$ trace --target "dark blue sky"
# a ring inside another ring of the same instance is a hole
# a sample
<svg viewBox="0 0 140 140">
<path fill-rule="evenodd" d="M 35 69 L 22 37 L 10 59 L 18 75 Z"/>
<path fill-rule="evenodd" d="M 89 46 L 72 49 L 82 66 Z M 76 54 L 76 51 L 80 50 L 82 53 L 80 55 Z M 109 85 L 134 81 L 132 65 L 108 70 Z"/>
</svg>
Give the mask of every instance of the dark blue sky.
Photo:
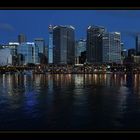
<svg viewBox="0 0 140 140">
<path fill-rule="evenodd" d="M 86 38 L 86 30 L 89 25 L 97 25 L 106 27 L 108 31 L 113 32 L 113 31 L 117 31 L 122 33 L 122 40 L 125 44 L 126 48 L 131 48 L 135 47 L 135 35 L 139 33 L 140 31 L 140 10 L 0 10 L 0 43 L 7 43 L 10 41 L 16 41 L 17 39 L 17 35 L 20 33 L 24 33 L 27 37 L 27 41 L 31 41 L 35 40 L 33 39 L 39 37 L 43 37 L 46 41 L 48 45 L 48 28 L 49 24 L 56 25 L 72 25 L 75 27 L 76 39 L 85 38 Z"/>
</svg>

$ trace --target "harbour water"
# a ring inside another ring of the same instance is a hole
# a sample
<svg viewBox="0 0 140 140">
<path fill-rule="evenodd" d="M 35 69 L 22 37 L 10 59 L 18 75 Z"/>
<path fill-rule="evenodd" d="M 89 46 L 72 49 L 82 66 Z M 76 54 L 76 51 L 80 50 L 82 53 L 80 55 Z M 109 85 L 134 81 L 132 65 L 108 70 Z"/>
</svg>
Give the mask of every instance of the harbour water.
<svg viewBox="0 0 140 140">
<path fill-rule="evenodd" d="M 0 130 L 140 130 L 140 74 L 51 74 L 14 74 L 1 74 L 0 77 Z"/>
</svg>

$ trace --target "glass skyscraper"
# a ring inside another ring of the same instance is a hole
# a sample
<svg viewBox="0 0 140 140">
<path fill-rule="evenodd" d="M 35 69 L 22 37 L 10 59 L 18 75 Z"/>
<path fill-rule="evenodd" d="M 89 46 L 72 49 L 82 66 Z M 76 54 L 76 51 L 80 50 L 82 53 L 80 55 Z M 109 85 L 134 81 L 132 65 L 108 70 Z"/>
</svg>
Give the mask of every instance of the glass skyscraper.
<svg viewBox="0 0 140 140">
<path fill-rule="evenodd" d="M 74 63 L 75 57 L 74 59 L 75 53 L 75 28 L 71 26 L 55 26 L 53 29 L 53 37 L 54 53 L 54 64 L 74 64 Z"/>
<path fill-rule="evenodd" d="M 15 65 L 18 64 L 17 59 L 17 48 L 19 44 L 20 43 L 14 42 L 9 42 L 9 44 L 7 45 L 2 45 L 1 48 L 1 52 L 6 52 L 7 50 L 7 54 L 5 54 L 5 57 L 4 55 L 3 59 L 6 58 L 6 57 L 9 52 L 10 52 L 10 54 L 8 58 L 7 64 L 11 65 Z M 3 57 L 3 54 L 2 55 Z"/>
<path fill-rule="evenodd" d="M 137 35 L 136 38 L 136 55 L 140 55 L 140 35 Z"/>
<path fill-rule="evenodd" d="M 10 64 L 11 66 L 12 62 L 12 58 L 10 57 L 12 57 L 11 53 L 11 49 L 9 48 L 0 48 L 0 66 L 9 65 Z"/>
<path fill-rule="evenodd" d="M 38 64 L 39 62 L 39 58 L 38 53 L 39 55 L 39 50 L 37 46 L 36 47 L 35 43 L 29 42 L 25 43 L 21 43 L 18 48 L 17 50 L 19 55 L 21 55 L 20 65 L 21 63 L 21 65 L 25 65 L 29 63 Z"/>
<path fill-rule="evenodd" d="M 75 44 L 75 64 L 80 64 L 81 62 L 81 53 L 86 51 L 86 40 L 84 39 L 79 39 L 81 40 L 77 40 Z"/>
<path fill-rule="evenodd" d="M 103 27 L 99 26 L 89 26 L 87 30 L 87 62 L 92 64 L 95 63 L 102 63 L 102 34 L 107 30 Z"/>
<path fill-rule="evenodd" d="M 51 24 L 49 27 L 49 40 L 48 53 L 48 63 L 51 64 L 53 63 L 53 26 Z"/>
<path fill-rule="evenodd" d="M 121 46 L 121 36 L 119 32 L 112 32 L 110 33 L 105 33 L 103 36 L 103 62 L 106 63 L 121 63 L 121 49 L 122 51 Z"/>
<path fill-rule="evenodd" d="M 18 42 L 21 43 L 25 43 L 26 41 L 26 36 L 23 34 L 19 34 L 18 37 Z"/>
<path fill-rule="evenodd" d="M 46 62 L 47 56 L 47 54 L 45 54 L 45 40 L 42 38 L 36 38 L 35 40 L 35 44 L 38 48 L 39 54 L 39 62 L 40 64 L 44 64 L 48 62 Z"/>
</svg>

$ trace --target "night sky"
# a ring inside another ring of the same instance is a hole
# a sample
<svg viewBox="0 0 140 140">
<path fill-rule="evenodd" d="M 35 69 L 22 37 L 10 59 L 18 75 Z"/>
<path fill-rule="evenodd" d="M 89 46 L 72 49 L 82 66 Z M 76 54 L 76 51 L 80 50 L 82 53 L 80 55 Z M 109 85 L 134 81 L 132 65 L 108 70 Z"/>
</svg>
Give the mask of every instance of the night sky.
<svg viewBox="0 0 140 140">
<path fill-rule="evenodd" d="M 0 44 L 7 43 L 10 41 L 17 41 L 17 35 L 20 33 L 24 33 L 27 37 L 27 41 L 34 41 L 34 38 L 43 37 L 48 45 L 48 27 L 50 24 L 55 25 L 71 25 L 75 27 L 76 39 L 85 38 L 86 38 L 86 31 L 88 26 L 91 25 L 97 25 L 106 27 L 109 32 L 118 31 L 116 32 L 121 32 L 122 36 L 122 42 L 124 42 L 125 47 L 128 48 L 134 48 L 135 46 L 135 37 L 140 31 L 140 10 L 0 10 Z"/>
</svg>

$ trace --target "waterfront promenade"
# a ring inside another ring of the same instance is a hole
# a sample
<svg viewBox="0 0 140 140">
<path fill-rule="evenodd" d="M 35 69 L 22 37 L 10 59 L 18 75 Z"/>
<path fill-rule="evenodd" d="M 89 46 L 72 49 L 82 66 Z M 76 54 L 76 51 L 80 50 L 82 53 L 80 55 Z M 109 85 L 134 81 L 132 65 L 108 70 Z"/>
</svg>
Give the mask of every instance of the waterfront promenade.
<svg viewBox="0 0 140 140">
<path fill-rule="evenodd" d="M 48 73 L 53 74 L 93 74 L 91 73 L 95 74 L 98 73 L 102 74 L 109 73 L 140 73 L 140 67 L 137 65 L 111 65 L 113 66 L 107 65 L 39 65 L 35 66 L 1 66 L 0 69 L 0 74 L 13 73 L 25 73 L 30 71 L 31 72 L 37 74 L 44 74 Z"/>
</svg>

